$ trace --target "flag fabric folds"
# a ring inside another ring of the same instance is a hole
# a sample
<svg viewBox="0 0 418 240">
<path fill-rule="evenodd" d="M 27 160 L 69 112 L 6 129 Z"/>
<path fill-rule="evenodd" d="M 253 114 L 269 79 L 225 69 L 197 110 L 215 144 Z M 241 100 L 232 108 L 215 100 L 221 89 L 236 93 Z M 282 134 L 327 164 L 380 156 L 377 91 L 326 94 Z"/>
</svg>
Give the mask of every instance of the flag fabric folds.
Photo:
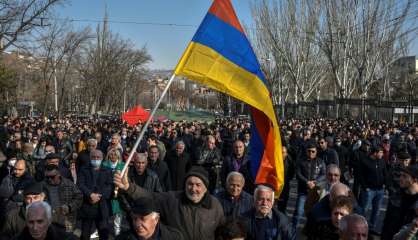
<svg viewBox="0 0 418 240">
<path fill-rule="evenodd" d="M 282 150 L 279 127 L 275 114 L 269 91 L 258 61 L 231 4 L 230 0 L 215 0 L 180 60 L 175 70 L 176 75 L 185 77 L 236 98 L 246 103 L 251 107 L 252 119 L 251 156 L 251 170 L 256 182 L 268 184 L 274 187 L 276 191 L 281 191 L 284 180 Z"/>
<path fill-rule="evenodd" d="M 139 106 L 135 106 L 135 107 L 126 112 L 122 114 L 122 119 L 126 121 L 129 124 L 127 125 L 133 126 L 139 123 L 140 122 L 146 122 L 149 117 L 150 117 L 150 113 L 149 112 L 144 110 L 143 108 Z"/>
</svg>

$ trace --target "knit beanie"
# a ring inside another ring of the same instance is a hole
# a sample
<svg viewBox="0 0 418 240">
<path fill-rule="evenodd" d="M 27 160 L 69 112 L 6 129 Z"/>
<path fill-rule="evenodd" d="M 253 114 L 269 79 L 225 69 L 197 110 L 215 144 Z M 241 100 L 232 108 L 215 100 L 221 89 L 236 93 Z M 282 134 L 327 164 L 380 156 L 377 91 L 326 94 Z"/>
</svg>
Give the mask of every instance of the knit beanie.
<svg viewBox="0 0 418 240">
<path fill-rule="evenodd" d="M 194 176 L 200 178 L 207 188 L 209 187 L 209 177 L 208 173 L 203 167 L 199 166 L 193 166 L 188 172 L 186 175 L 185 180 L 186 181 L 190 176 Z"/>
</svg>

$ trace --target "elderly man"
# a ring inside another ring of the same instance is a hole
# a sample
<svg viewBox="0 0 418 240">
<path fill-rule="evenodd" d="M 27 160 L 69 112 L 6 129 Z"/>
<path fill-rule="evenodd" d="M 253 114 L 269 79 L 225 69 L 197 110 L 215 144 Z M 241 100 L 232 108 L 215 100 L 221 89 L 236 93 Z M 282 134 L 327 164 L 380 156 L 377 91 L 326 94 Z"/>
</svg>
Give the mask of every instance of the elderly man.
<svg viewBox="0 0 418 240">
<path fill-rule="evenodd" d="M 249 239 L 261 240 L 268 239 L 277 239 L 288 240 L 295 239 L 294 233 L 289 225 L 287 217 L 284 214 L 273 208 L 274 198 L 274 191 L 269 187 L 263 185 L 259 185 L 255 190 L 254 195 L 254 207 L 248 212 L 244 216 L 247 221 L 247 235 Z"/>
<path fill-rule="evenodd" d="M 133 158 L 133 168 L 131 167 L 128 174 L 130 180 L 139 186 L 151 192 L 163 192 L 159 179 L 157 174 L 148 167 L 148 161 L 147 156 L 143 153 L 134 153 Z"/>
<path fill-rule="evenodd" d="M 330 188 L 330 193 L 323 198 L 317 203 L 313 207 L 307 216 L 307 221 L 305 225 L 304 230 L 305 235 L 309 236 L 310 232 L 314 231 L 317 223 L 322 221 L 326 221 L 331 219 L 331 202 L 338 197 L 343 196 L 350 196 L 351 193 L 349 187 L 344 184 L 340 183 L 336 183 Z M 355 212 L 361 212 L 357 204 L 353 204 Z M 353 200 L 354 202 L 354 197 Z"/>
<path fill-rule="evenodd" d="M 38 240 L 55 239 L 70 240 L 77 239 L 74 235 L 65 232 L 51 224 L 52 217 L 51 208 L 49 204 L 42 201 L 32 203 L 27 207 L 26 214 L 26 226 L 23 230 L 21 234 L 15 240 L 26 240 L 31 239 Z"/>
<path fill-rule="evenodd" d="M 105 168 L 101 168 L 101 163 L 103 159 L 103 153 L 99 150 L 94 150 L 90 152 L 91 163 L 89 167 L 81 169 L 78 179 L 78 185 L 84 197 L 84 201 L 79 212 L 80 217 L 82 220 L 82 230 L 81 239 L 90 239 L 93 223 L 95 223 L 100 239 L 108 239 L 109 231 L 108 226 L 110 207 L 110 199 L 112 192 L 112 175 L 111 170 Z"/>
<path fill-rule="evenodd" d="M 245 184 L 245 180 L 244 177 L 241 173 L 233 171 L 228 174 L 226 181 L 226 189 L 216 194 L 216 196 L 220 202 L 223 208 L 225 216 L 234 219 L 241 216 L 245 213 L 249 211 L 253 206 L 253 197 L 248 193 L 242 190 Z"/>
<path fill-rule="evenodd" d="M 45 195 L 43 191 L 41 183 L 32 182 L 25 187 L 23 191 L 24 201 L 23 205 L 19 207 L 13 209 L 7 213 L 5 217 L 5 221 L 2 226 L 0 239 L 2 240 L 11 239 L 21 233 L 24 228 L 26 224 L 26 207 L 33 202 L 42 201 L 45 199 Z"/>
<path fill-rule="evenodd" d="M 225 180 L 228 173 L 232 171 L 237 171 L 243 174 L 245 178 L 247 183 L 243 190 L 249 192 L 253 192 L 254 188 L 254 180 L 250 172 L 250 161 L 249 156 L 245 154 L 245 148 L 244 143 L 240 140 L 236 140 L 233 145 L 233 152 L 231 156 L 226 156 L 223 165 L 222 170 L 223 176 L 223 180 Z"/>
<path fill-rule="evenodd" d="M 182 234 L 177 230 L 173 228 L 166 226 L 160 222 L 160 214 L 158 208 L 154 205 L 153 199 L 145 198 L 140 198 L 134 202 L 131 212 L 131 224 L 132 228 L 129 232 L 123 233 L 115 239 L 120 240 L 133 240 L 142 239 L 151 240 L 155 239 L 164 240 L 182 240 L 183 238 Z"/>
<path fill-rule="evenodd" d="M 350 240 L 354 239 L 359 240 L 364 240 L 368 239 L 368 225 L 367 221 L 363 216 L 356 214 L 351 214 L 345 216 L 341 219 L 339 224 L 340 234 L 340 239 L 343 240 Z"/>
<path fill-rule="evenodd" d="M 165 219 L 163 223 L 171 227 L 178 229 L 186 240 L 193 240 L 197 239 L 206 240 L 211 240 L 215 239 L 215 230 L 224 223 L 224 216 L 222 207 L 217 199 L 209 194 L 208 189 L 209 181 L 207 172 L 201 167 L 197 166 L 191 168 L 189 172 L 186 174 L 184 191 L 172 191 L 164 193 L 151 193 L 133 183 L 129 183 L 126 177 L 122 178 L 119 174 L 115 174 L 114 181 L 115 185 L 119 187 L 127 195 L 134 199 L 145 197 L 152 198 L 160 209 L 161 219 Z"/>
<path fill-rule="evenodd" d="M 175 145 L 175 149 L 170 151 L 166 155 L 165 162 L 166 162 L 170 171 L 172 190 L 178 191 L 183 189 L 184 178 L 187 172 L 191 168 L 191 163 L 189 155 L 185 150 L 185 143 L 182 141 L 178 141 Z"/>
<path fill-rule="evenodd" d="M 42 183 L 46 194 L 48 203 L 50 204 L 53 210 L 53 223 L 58 225 L 64 228 L 68 232 L 72 232 L 75 227 L 76 221 L 76 214 L 78 210 L 81 206 L 83 201 L 83 196 L 81 192 L 77 186 L 70 180 L 62 177 L 58 167 L 55 165 L 47 165 L 45 169 L 45 179 Z"/>
</svg>

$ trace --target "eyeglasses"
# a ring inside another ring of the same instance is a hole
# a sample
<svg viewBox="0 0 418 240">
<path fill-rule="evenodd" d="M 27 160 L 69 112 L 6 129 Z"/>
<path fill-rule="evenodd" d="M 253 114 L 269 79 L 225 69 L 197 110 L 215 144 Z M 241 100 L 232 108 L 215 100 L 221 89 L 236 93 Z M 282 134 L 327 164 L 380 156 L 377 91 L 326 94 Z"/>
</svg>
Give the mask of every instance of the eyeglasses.
<svg viewBox="0 0 418 240">
<path fill-rule="evenodd" d="M 316 153 L 316 150 L 307 150 L 308 153 Z"/>
<path fill-rule="evenodd" d="M 45 177 L 45 178 L 50 179 L 52 179 L 56 177 L 58 175 L 48 175 L 46 176 Z"/>
</svg>

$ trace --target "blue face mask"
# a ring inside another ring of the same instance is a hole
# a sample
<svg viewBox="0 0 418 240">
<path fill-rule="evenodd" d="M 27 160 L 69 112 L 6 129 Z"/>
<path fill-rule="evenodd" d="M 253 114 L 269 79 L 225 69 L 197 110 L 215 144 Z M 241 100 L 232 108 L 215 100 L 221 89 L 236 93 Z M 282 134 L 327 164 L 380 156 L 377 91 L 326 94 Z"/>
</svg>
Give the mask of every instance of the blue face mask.
<svg viewBox="0 0 418 240">
<path fill-rule="evenodd" d="M 96 168 L 100 167 L 102 160 L 91 160 L 91 165 L 95 168 Z"/>
</svg>

